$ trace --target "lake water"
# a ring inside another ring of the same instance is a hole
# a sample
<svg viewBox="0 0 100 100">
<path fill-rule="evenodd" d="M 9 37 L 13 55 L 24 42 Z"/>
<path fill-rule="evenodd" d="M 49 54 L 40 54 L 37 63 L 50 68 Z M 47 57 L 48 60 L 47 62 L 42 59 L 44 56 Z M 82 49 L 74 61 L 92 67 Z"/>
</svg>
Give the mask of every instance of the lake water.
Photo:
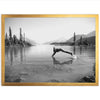
<svg viewBox="0 0 100 100">
<path fill-rule="evenodd" d="M 54 57 L 51 57 L 53 53 L 53 45 L 36 45 L 38 46 L 24 47 L 5 47 L 5 81 L 8 82 L 77 82 L 82 78 L 87 75 L 92 73 L 93 71 L 93 67 L 95 63 L 95 47 L 91 47 L 81 46 L 83 47 L 75 46 L 54 46 L 57 48 L 61 48 L 67 51 L 70 51 L 77 56 L 77 59 L 73 58 L 71 55 L 61 52 L 57 53 Z"/>
</svg>

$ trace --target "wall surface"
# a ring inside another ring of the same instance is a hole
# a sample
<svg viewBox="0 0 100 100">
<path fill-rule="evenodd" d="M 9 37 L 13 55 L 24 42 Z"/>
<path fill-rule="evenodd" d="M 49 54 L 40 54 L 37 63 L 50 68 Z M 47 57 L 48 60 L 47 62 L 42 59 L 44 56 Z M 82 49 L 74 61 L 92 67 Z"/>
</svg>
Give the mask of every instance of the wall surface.
<svg viewBox="0 0 100 100">
<path fill-rule="evenodd" d="M 99 100 L 100 96 L 100 86 L 92 86 L 94 87 L 88 86 L 53 86 L 55 87 L 49 86 L 18 86 L 1 86 L 1 71 L 0 72 L 0 100 L 68 100 Z M 39 0 L 41 1 L 37 0 L 35 1 L 33 0 L 0 0 L 0 23 L 1 21 L 1 14 L 100 14 L 100 0 Z M 1 22 L 0 24 L 0 31 L 1 29 Z M 1 44 L 1 39 L 0 41 L 0 46 Z M 1 66 L 0 65 L 0 70 L 1 70 Z M 1 53 L 1 48 L 0 51 Z M 1 57 L 0 59 L 1 61 Z M 100 18 L 100 15 L 99 16 Z"/>
</svg>

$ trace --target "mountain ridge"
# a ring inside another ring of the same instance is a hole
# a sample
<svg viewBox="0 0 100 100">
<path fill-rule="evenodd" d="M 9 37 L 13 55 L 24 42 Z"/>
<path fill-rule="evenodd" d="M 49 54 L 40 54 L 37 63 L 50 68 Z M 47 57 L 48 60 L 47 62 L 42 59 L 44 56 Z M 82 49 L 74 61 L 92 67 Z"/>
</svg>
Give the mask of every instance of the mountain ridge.
<svg viewBox="0 0 100 100">
<path fill-rule="evenodd" d="M 86 34 L 81 34 L 75 35 L 76 37 L 76 42 L 79 42 L 79 41 L 81 37 L 85 39 L 84 40 L 88 39 L 87 40 L 89 39 L 90 42 L 92 38 L 93 42 L 95 39 L 95 32 L 97 31 L 92 31 L 90 32 L 89 33 L 85 35 Z M 69 44 L 73 43 L 73 38 L 75 37 L 72 37 L 67 40 L 59 42 L 57 41 L 52 42 L 49 44 Z M 93 40 L 93 38 L 94 38 L 94 39 Z M 94 45 L 94 42 L 93 43 Z M 78 44 L 79 44 L 80 43 L 78 43 Z"/>
</svg>

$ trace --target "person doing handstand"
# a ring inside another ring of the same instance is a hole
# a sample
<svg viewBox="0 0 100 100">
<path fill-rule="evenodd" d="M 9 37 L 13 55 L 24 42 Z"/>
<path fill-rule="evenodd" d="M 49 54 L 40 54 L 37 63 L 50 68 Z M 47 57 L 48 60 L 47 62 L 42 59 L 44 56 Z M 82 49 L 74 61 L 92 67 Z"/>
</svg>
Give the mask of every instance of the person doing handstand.
<svg viewBox="0 0 100 100">
<path fill-rule="evenodd" d="M 70 52 L 62 50 L 64 49 L 58 48 L 53 47 L 53 53 L 52 58 L 56 53 L 61 51 L 62 52 L 67 53 L 71 55 L 74 55 Z"/>
</svg>

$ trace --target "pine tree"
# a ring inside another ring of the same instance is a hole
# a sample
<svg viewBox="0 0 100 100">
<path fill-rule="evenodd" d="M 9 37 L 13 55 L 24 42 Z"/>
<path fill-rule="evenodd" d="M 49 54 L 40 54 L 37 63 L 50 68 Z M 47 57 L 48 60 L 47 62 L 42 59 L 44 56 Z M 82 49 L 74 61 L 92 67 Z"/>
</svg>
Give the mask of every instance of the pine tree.
<svg viewBox="0 0 100 100">
<path fill-rule="evenodd" d="M 11 46 L 13 42 L 12 35 L 11 27 L 9 27 L 9 40 Z"/>
<path fill-rule="evenodd" d="M 6 40 L 8 40 L 8 36 L 6 32 L 5 39 Z"/>
<path fill-rule="evenodd" d="M 8 46 L 9 46 L 9 41 L 7 33 L 6 32 L 5 39 L 5 45 Z"/>
<path fill-rule="evenodd" d="M 85 45 L 88 45 L 87 37 L 84 42 Z"/>
<path fill-rule="evenodd" d="M 83 44 L 82 39 L 82 35 L 80 38 L 80 45 L 82 45 Z"/>
<path fill-rule="evenodd" d="M 17 44 L 17 39 L 16 35 L 13 35 L 13 43 L 16 44 Z"/>
<path fill-rule="evenodd" d="M 22 44 L 22 29 L 20 27 L 20 41 Z"/>
<path fill-rule="evenodd" d="M 12 34 L 11 27 L 9 27 L 9 37 L 10 41 L 12 38 Z"/>
<path fill-rule="evenodd" d="M 24 44 L 25 42 L 25 32 L 24 34 Z"/>
<path fill-rule="evenodd" d="M 76 36 L 74 31 L 74 36 L 73 41 L 75 46 L 76 39 Z"/>
</svg>

